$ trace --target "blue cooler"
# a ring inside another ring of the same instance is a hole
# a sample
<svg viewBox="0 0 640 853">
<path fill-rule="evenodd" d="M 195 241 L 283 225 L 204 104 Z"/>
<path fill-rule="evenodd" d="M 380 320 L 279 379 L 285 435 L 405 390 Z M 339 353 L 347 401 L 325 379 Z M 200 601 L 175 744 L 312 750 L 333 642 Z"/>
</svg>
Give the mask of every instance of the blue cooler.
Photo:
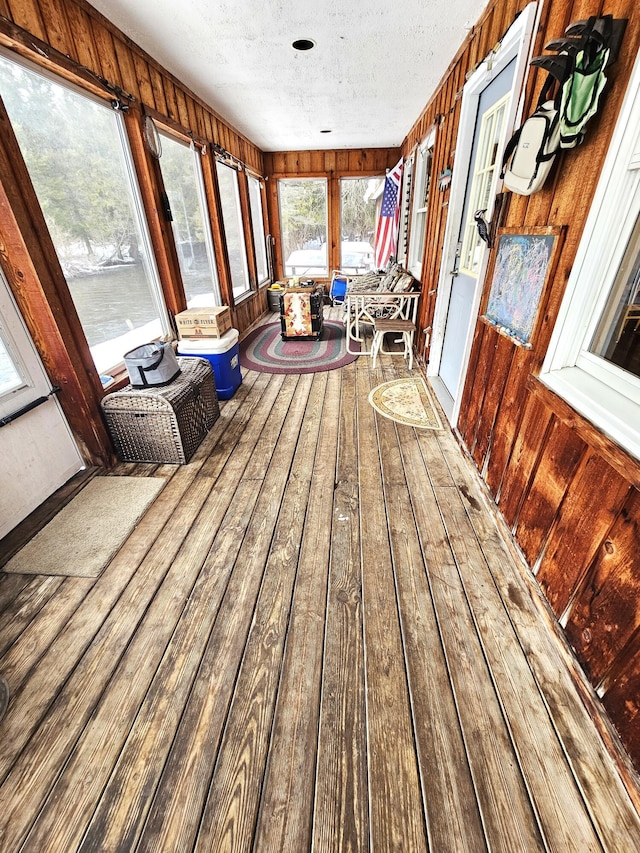
<svg viewBox="0 0 640 853">
<path fill-rule="evenodd" d="M 182 356 L 188 356 L 204 358 L 210 362 L 214 372 L 216 389 L 218 398 L 222 400 L 230 399 L 242 382 L 239 354 L 239 332 L 235 329 L 231 329 L 219 338 L 204 338 L 200 340 L 179 340 L 178 345 L 178 354 Z"/>
</svg>

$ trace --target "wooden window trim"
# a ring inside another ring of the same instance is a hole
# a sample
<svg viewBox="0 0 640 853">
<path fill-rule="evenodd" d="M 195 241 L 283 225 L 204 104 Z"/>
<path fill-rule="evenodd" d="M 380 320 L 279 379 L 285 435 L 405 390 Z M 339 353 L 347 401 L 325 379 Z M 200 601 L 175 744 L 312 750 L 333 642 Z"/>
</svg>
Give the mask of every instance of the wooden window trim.
<svg viewBox="0 0 640 853">
<path fill-rule="evenodd" d="M 248 168 L 245 168 L 247 191 L 249 187 L 249 179 L 250 177 L 258 181 L 260 192 L 260 201 L 262 216 L 262 221 L 263 239 L 265 242 L 265 251 L 268 256 L 268 250 L 266 246 L 266 239 L 269 234 L 268 225 L 267 195 L 266 188 L 266 180 L 256 172 Z M 250 195 L 248 191 L 250 222 L 252 237 L 252 242 L 255 264 L 255 270 L 256 290 L 262 289 L 270 285 L 269 270 L 269 262 L 267 256 L 267 279 L 261 283 L 258 279 L 257 257 L 254 234 L 253 236 L 253 218 L 251 210 Z"/>
<path fill-rule="evenodd" d="M 248 182 L 246 170 L 243 168 L 238 174 L 238 183 L 241 213 L 245 244 L 245 253 L 248 267 L 249 279 L 249 288 L 252 294 L 258 290 L 258 283 L 257 268 L 255 256 L 255 249 L 252 225 L 250 204 Z"/>
<path fill-rule="evenodd" d="M 231 275 L 227 252 L 221 202 L 215 165 L 216 161 L 215 156 L 206 157 L 207 161 L 203 166 L 203 176 L 209 212 L 221 296 L 223 304 L 233 307 L 236 303 L 233 294 Z"/>
</svg>

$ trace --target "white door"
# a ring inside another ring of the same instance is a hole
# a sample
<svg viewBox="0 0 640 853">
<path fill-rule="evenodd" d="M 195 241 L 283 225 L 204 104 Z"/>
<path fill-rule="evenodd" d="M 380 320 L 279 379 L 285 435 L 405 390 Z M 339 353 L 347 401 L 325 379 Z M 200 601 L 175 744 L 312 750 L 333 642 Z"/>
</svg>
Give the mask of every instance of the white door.
<svg viewBox="0 0 640 853">
<path fill-rule="evenodd" d="M 487 211 L 494 196 L 500 166 L 497 159 L 504 133 L 506 112 L 510 98 L 514 69 L 514 60 L 500 72 L 481 93 L 475 127 L 471 163 L 466 184 L 462 217 L 457 238 L 458 251 L 455 270 L 452 277 L 439 374 L 453 400 L 456 398 L 462 372 L 465 343 L 472 318 L 471 314 L 485 245 L 479 236 L 474 217 L 475 210 Z"/>
<path fill-rule="evenodd" d="M 535 4 L 530 4 L 509 30 L 498 49 L 479 67 L 464 88 L 442 265 L 439 283 L 428 372 L 438 397 L 451 423 L 456 424 L 478 310 L 487 257 L 487 246 L 479 237 L 474 218 L 475 211 L 484 210 L 487 221 L 491 219 L 504 146 L 513 129 L 518 108 L 518 98 L 527 64 L 535 14 Z"/>
<path fill-rule="evenodd" d="M 51 386 L 4 276 L 0 270 L 0 538 L 6 535 L 33 510 L 84 466 L 79 452 L 55 395 L 50 396 Z M 28 408 L 44 397 L 44 402 Z M 25 408 L 25 414 L 18 415 Z"/>
</svg>

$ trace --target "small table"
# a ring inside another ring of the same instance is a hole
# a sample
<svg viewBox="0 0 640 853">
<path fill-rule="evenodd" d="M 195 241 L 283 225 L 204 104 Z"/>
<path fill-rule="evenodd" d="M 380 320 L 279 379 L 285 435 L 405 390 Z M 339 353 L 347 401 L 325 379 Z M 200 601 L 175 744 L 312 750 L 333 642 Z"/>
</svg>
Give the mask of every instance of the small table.
<svg viewBox="0 0 640 853">
<path fill-rule="evenodd" d="M 324 291 L 323 287 L 314 285 L 313 287 L 286 288 L 280 297 L 281 340 L 312 339 L 319 339 L 323 326 L 323 311 Z"/>
</svg>

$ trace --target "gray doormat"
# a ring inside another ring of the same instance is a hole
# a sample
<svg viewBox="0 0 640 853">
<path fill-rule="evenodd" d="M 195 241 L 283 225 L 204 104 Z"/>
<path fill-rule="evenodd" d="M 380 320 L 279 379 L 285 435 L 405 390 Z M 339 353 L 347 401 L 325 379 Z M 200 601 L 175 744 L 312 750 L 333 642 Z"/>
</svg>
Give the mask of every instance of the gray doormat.
<svg viewBox="0 0 640 853">
<path fill-rule="evenodd" d="M 163 478 L 112 477 L 94 477 L 76 496 L 3 567 L 8 573 L 88 577 L 98 577 L 115 555 L 166 482 Z"/>
</svg>

